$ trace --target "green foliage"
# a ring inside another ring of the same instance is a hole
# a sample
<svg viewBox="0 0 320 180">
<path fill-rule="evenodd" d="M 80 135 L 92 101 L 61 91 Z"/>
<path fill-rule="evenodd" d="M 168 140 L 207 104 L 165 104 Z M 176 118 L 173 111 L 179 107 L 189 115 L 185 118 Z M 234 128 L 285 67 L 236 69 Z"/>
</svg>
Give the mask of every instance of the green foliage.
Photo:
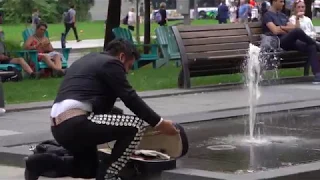
<svg viewBox="0 0 320 180">
<path fill-rule="evenodd" d="M 6 49 L 9 53 L 10 52 L 21 50 L 23 49 L 21 45 L 21 42 L 17 41 L 7 40 L 4 41 L 6 48 Z"/>
<path fill-rule="evenodd" d="M 77 13 L 77 21 L 83 21 L 88 20 L 90 16 L 89 13 L 90 8 L 94 5 L 94 0 L 3 0 L 0 5 L 2 5 L 4 13 L 4 21 L 7 23 L 19 23 L 23 22 L 24 24 L 27 20 L 31 18 L 32 13 L 33 9 L 37 8 L 40 12 L 41 20 L 48 23 L 56 23 L 61 22 L 63 12 L 67 11 L 71 2 L 77 6 L 75 6 Z"/>
</svg>

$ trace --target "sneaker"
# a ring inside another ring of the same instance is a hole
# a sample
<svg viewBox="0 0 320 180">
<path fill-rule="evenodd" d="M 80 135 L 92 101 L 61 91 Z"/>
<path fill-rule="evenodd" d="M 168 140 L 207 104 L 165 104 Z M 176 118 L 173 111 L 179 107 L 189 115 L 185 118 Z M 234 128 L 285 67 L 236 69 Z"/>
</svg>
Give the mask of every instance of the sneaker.
<svg viewBox="0 0 320 180">
<path fill-rule="evenodd" d="M 312 83 L 318 85 L 316 84 L 320 84 L 320 75 L 316 74 L 318 75 L 315 75 L 315 77 Z"/>
<path fill-rule="evenodd" d="M 77 40 L 77 42 L 81 42 L 83 40 Z"/>
<path fill-rule="evenodd" d="M 30 79 L 36 79 L 36 78 L 40 77 L 40 73 L 38 72 L 32 72 L 29 76 Z"/>
</svg>

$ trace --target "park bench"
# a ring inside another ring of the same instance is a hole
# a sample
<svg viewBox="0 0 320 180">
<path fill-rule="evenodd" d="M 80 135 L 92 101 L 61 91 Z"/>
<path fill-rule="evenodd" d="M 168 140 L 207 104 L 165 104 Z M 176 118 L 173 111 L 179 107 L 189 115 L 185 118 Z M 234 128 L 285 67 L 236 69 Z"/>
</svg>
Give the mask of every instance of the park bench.
<svg viewBox="0 0 320 180">
<path fill-rule="evenodd" d="M 155 31 L 157 43 L 159 44 L 161 51 L 162 54 L 165 60 L 168 62 L 171 60 L 176 61 L 176 65 L 177 67 L 180 66 L 181 59 L 178 47 L 173 33 L 171 27 L 165 26 L 159 26 Z"/>
<path fill-rule="evenodd" d="M 182 69 L 178 78 L 178 86 L 181 88 L 190 88 L 191 86 L 190 78 L 194 77 L 238 73 L 242 72 L 243 63 L 247 55 L 247 51 L 250 43 L 258 45 L 261 40 L 260 36 L 262 32 L 261 24 L 257 23 L 250 23 L 248 24 L 227 24 L 217 25 L 195 26 L 173 26 L 172 29 L 176 39 L 179 48 L 182 64 Z M 298 52 L 281 52 L 280 55 L 278 68 L 288 68 L 307 67 L 306 59 L 306 55 Z M 308 75 L 308 68 L 305 68 L 305 75 Z"/>
<path fill-rule="evenodd" d="M 150 52 L 148 53 L 141 53 L 140 55 L 140 59 L 136 61 L 135 62 L 133 66 L 133 70 L 135 70 L 141 67 L 150 63 L 154 64 L 153 65 L 153 68 L 158 68 L 166 64 L 166 59 L 164 58 L 160 58 L 158 50 L 159 45 L 157 44 L 137 44 L 137 43 L 133 41 L 133 38 L 131 33 L 130 30 L 124 28 L 118 27 L 119 28 L 114 28 L 112 31 L 115 36 L 115 38 L 120 39 L 120 38 L 123 39 L 127 40 L 136 46 L 140 51 L 140 52 L 143 51 L 143 47 L 147 46 L 150 47 Z"/>
<path fill-rule="evenodd" d="M 25 50 L 28 51 L 29 57 L 32 63 L 31 64 L 34 68 L 36 72 L 38 72 L 43 69 L 47 69 L 48 68 L 47 64 L 41 61 L 38 61 L 38 52 L 34 50 Z M 62 58 L 62 68 L 67 68 L 68 66 L 68 61 L 69 55 L 71 48 L 63 48 L 61 49 L 63 57 Z M 22 34 L 24 40 L 24 44 L 27 40 L 27 39 L 35 33 L 34 29 L 30 28 L 28 28 L 24 30 Z M 47 30 L 45 33 L 45 35 L 48 39 L 49 38 L 49 34 Z"/>
</svg>

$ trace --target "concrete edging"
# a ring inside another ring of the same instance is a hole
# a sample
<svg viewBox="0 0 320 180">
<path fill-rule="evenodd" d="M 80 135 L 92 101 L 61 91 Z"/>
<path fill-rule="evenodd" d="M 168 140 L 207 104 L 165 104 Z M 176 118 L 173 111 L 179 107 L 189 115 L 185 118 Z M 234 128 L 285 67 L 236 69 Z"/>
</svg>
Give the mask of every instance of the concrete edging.
<svg viewBox="0 0 320 180">
<path fill-rule="evenodd" d="M 145 99 L 152 98 L 158 98 L 178 95 L 182 95 L 198 93 L 202 93 L 218 91 L 227 90 L 233 90 L 242 88 L 246 87 L 244 83 L 227 83 L 223 84 L 205 86 L 202 86 L 194 87 L 190 89 L 166 89 L 169 91 L 171 90 L 175 92 L 170 92 L 160 93 L 148 95 L 141 95 L 141 97 Z M 7 105 L 6 108 L 6 112 L 10 113 L 11 112 L 25 111 L 32 110 L 37 110 L 42 109 L 51 108 L 53 101 L 48 101 L 46 102 L 39 102 L 23 104 L 19 104 Z M 261 86 L 269 86 L 274 85 L 287 84 L 303 82 L 308 82 L 312 81 L 313 77 L 309 76 L 305 76 L 307 77 L 295 77 L 285 78 L 273 80 L 265 80 L 261 82 Z M 119 99 L 116 100 L 119 101 Z"/>
</svg>

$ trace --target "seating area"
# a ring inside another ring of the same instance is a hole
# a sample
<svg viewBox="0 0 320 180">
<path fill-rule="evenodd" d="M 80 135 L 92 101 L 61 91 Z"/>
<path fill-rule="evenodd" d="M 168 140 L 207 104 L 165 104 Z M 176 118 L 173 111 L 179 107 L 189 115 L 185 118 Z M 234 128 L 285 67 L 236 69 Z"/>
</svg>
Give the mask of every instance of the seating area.
<svg viewBox="0 0 320 180">
<path fill-rule="evenodd" d="M 152 43 L 146 45 L 135 41 L 129 29 L 119 27 L 112 30 L 116 38 L 122 38 L 132 42 L 142 53 L 146 46 L 150 49 L 145 53 L 141 54 L 141 58 L 134 63 L 133 70 L 136 70 L 146 65 L 151 63 L 153 68 L 160 68 L 166 65 L 171 61 L 175 62 L 176 67 L 182 68 L 178 78 L 178 84 L 179 88 L 191 88 L 191 78 L 195 77 L 228 74 L 233 74 L 242 72 L 243 63 L 247 55 L 247 51 L 250 43 L 257 45 L 260 43 L 262 31 L 260 23 L 250 23 L 246 24 L 225 24 L 217 25 L 187 26 L 183 25 L 175 26 L 162 26 L 155 29 L 156 40 Z M 307 55 L 294 51 L 288 52 L 281 52 L 277 54 L 281 60 L 277 62 L 277 68 L 298 68 L 303 67 L 305 76 L 309 76 L 309 64 L 306 63 Z M 38 52 L 35 50 L 22 50 L 9 53 L 16 54 L 16 57 L 23 57 L 31 66 L 37 72 L 42 72 L 49 67 L 38 58 Z M 70 50 L 70 48 L 63 48 L 58 51 L 63 54 L 62 67 L 67 69 Z M 27 28 L 22 33 L 24 43 L 34 33 L 33 29 Z M 21 66 L 14 64 L 0 64 L 0 70 L 7 71 L 9 66 L 21 71 Z M 0 43 L 0 47 L 6 52 L 5 44 Z M 44 36 L 49 37 L 49 33 L 47 30 Z"/>
<path fill-rule="evenodd" d="M 203 26 L 173 26 L 172 29 L 178 45 L 181 58 L 182 67 L 181 72 L 178 78 L 178 84 L 180 88 L 191 88 L 191 83 L 190 78 L 194 77 L 240 73 L 244 59 L 247 55 L 247 51 L 250 43 L 257 45 L 259 44 L 262 31 L 260 23 L 250 23 L 248 24 L 227 24 Z M 306 55 L 295 51 L 288 52 L 278 52 L 280 61 L 278 63 L 278 68 L 295 68 L 304 67 L 305 71 L 304 75 L 309 75 L 309 67 L 306 60 Z"/>
</svg>

